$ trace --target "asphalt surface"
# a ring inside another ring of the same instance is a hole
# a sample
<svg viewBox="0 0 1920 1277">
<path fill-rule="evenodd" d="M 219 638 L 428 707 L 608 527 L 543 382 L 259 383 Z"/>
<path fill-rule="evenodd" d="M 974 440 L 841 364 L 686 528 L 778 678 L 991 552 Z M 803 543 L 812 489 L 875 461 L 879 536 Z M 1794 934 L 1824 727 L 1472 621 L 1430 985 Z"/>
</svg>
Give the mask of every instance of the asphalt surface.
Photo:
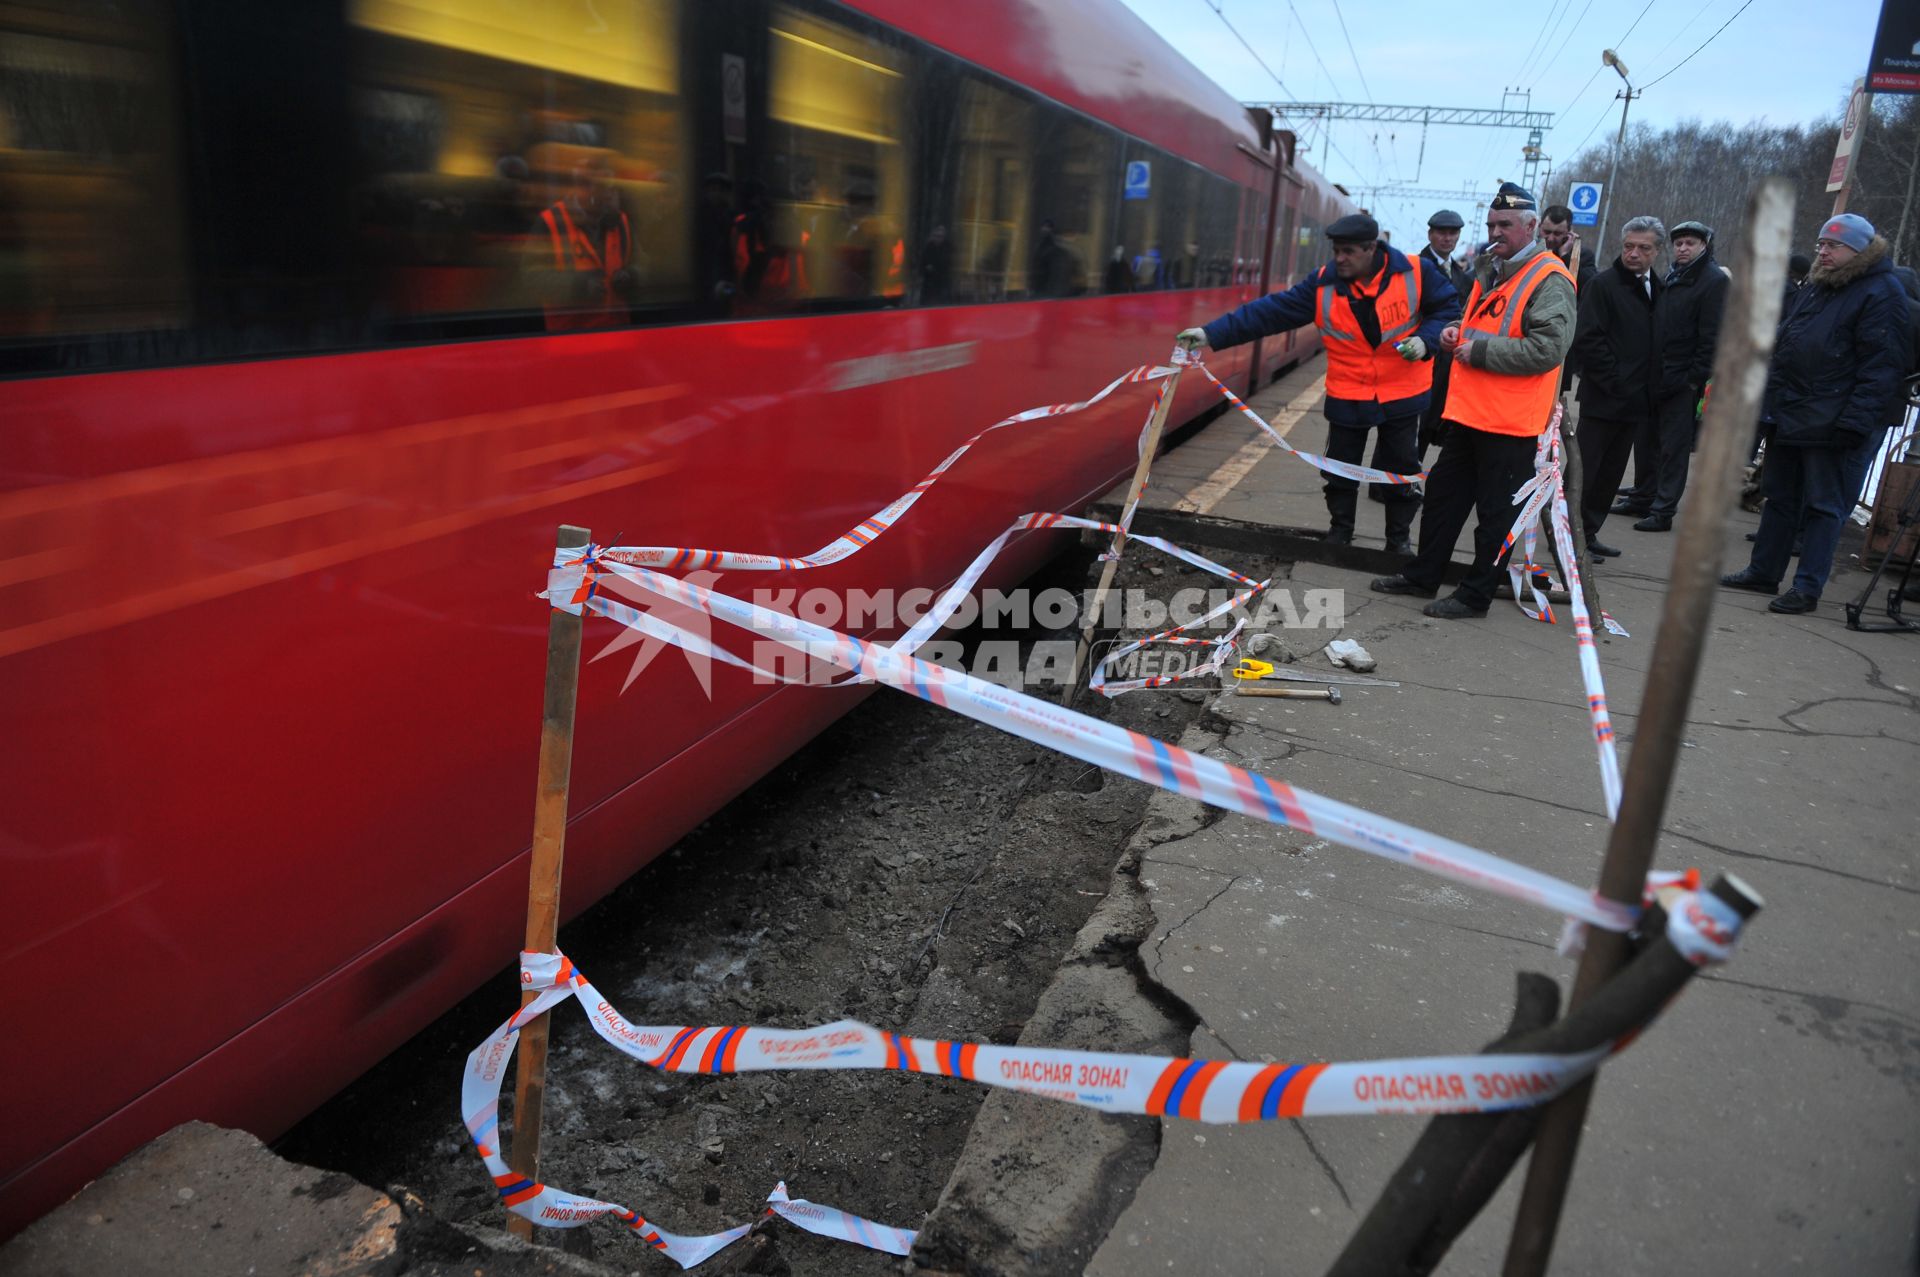
<svg viewBox="0 0 1920 1277">
<path fill-rule="evenodd" d="M 1555 1254 L 1555 1273 L 1694 1271 L 1912 1273 L 1920 1189 L 1920 998 L 1912 778 L 1920 772 L 1920 636 L 1848 632 L 1839 607 L 1865 580 L 1842 570 L 1814 615 L 1773 616 L 1761 596 L 1722 591 L 1655 862 L 1659 867 L 1737 872 L 1769 901 L 1731 963 L 1701 978 L 1641 1040 L 1603 1069 Z M 1144 849 L 1138 874 L 1156 923 L 1140 953 L 1150 976 L 1197 1014 L 1192 1054 L 1253 1060 L 1346 1060 L 1475 1051 L 1505 1026 L 1518 969 L 1570 978 L 1573 963 L 1557 955 L 1558 917 L 1231 814 Z M 1215 698 L 1213 733 L 1188 732 L 1206 752 L 1585 884 L 1595 881 L 1608 829 L 1570 625 L 1543 626 L 1502 602 L 1485 621 L 1437 622 L 1420 616 L 1421 600 L 1370 594 L 1365 573 L 1299 562 L 1288 584 L 1344 591 L 1345 635 L 1364 642 L 1399 689 L 1346 688 L 1342 704 Z M 1235 1129 L 1165 1121 L 1160 1154 L 1085 1270 L 1103 1277 L 1204 1270 L 1223 1274 L 1320 1273 L 1334 1259 L 1420 1130 L 1416 1118 L 1323 1118 Z M 1147 502 L 1281 527 L 1324 523 L 1317 473 L 1279 450 L 1245 449 L 1252 429 L 1228 416 L 1159 465 Z M 1675 538 L 1608 526 L 1623 555 L 1598 569 L 1604 605 L 1633 635 L 1601 644 L 1601 662 L 1624 763 L 1630 753 Z M 1518 1173 L 1455 1247 L 1445 1271 L 1497 1271 L 1518 1197 Z M 1295 404 L 1290 442 L 1318 451 L 1325 420 L 1309 408 L 1317 363 L 1269 388 L 1256 403 L 1269 414 Z M 1754 515 L 1736 514 L 1726 537 L 1726 571 L 1742 565 Z M 1379 545 L 1380 506 L 1361 502 L 1360 543 Z M 1309 652 L 1336 632 L 1287 636 Z"/>
</svg>

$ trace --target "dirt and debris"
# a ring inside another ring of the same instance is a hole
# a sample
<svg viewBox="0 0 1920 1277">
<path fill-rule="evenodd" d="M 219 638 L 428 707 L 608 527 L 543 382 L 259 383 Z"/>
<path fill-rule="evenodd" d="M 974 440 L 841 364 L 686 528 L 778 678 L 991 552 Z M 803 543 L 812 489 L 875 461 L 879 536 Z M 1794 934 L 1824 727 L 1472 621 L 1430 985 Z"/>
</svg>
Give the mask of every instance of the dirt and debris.
<svg viewBox="0 0 1920 1277">
<path fill-rule="evenodd" d="M 912 1035 L 1015 1042 L 1082 924 L 1107 895 L 1123 847 L 1144 816 L 1151 789 L 914 699 L 882 690 L 561 933 L 562 947 L 629 1019 L 642 1023 L 745 1023 L 797 1028 L 849 1016 Z M 654 1074 L 609 1050 L 569 1006 L 556 1013 L 543 1132 L 542 1178 L 569 1190 L 623 1203 L 673 1233 L 707 1233 L 757 1218 L 773 1185 L 900 1227 L 918 1228 L 946 1185 L 986 1091 L 974 1085 L 887 1073 L 805 1072 L 712 1077 Z M 457 1086 L 464 1055 L 514 1004 L 512 976 L 499 980 L 448 1013 L 276 1144 L 281 1155 L 414 1195 L 454 1224 L 500 1225 L 498 1198 L 457 1117 Z M 714 1270 L 834 1275 L 900 1272 L 904 1261 L 772 1223 L 712 1262 Z M 1111 700 L 1082 693 L 1074 707 L 1171 742 L 1200 715 L 1213 680 Z M 1219 579 L 1139 551 L 1124 562 L 1117 585 L 1165 599 L 1177 590 L 1221 587 Z M 569 1251 L 642 1272 L 668 1266 L 610 1225 L 559 1233 Z M 1079 587 L 1099 566 L 1079 548 L 1046 567 L 1028 588 Z M 1023 644 L 1072 639 L 1073 630 L 1020 633 Z M 1272 563 L 1235 561 L 1238 570 L 1267 576 Z"/>
</svg>

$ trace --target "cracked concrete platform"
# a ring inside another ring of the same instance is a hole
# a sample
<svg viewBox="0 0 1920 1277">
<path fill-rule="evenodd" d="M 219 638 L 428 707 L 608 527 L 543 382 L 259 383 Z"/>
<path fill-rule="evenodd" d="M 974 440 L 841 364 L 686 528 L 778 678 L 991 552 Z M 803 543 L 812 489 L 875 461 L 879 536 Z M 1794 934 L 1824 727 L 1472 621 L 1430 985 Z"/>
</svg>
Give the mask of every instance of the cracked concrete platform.
<svg viewBox="0 0 1920 1277">
<path fill-rule="evenodd" d="M 1554 1272 L 1913 1272 L 1920 1182 L 1920 936 L 1912 787 L 1920 768 L 1920 636 L 1849 633 L 1837 608 L 1861 580 L 1837 573 L 1826 606 L 1810 617 L 1774 617 L 1758 595 L 1720 596 L 1656 864 L 1740 873 L 1769 901 L 1734 961 L 1700 979 L 1644 1038 L 1603 1070 L 1555 1253 Z M 1257 1060 L 1360 1059 L 1476 1050 L 1504 1027 L 1518 968 L 1570 978 L 1572 963 L 1553 952 L 1559 919 L 1328 843 L 1231 815 L 1207 823 L 1195 816 L 1142 851 L 1137 871 L 1155 922 L 1140 952 L 1145 972 L 1197 1015 L 1191 1054 Z M 1289 586 L 1346 590 L 1346 636 L 1361 639 L 1399 689 L 1346 687 L 1344 704 L 1216 698 L 1210 753 L 1586 884 L 1596 879 L 1607 828 L 1571 629 L 1532 623 L 1506 603 L 1481 622 L 1430 622 L 1412 600 L 1370 594 L 1361 574 L 1299 563 Z M 1164 1121 L 1158 1157 L 1084 1271 L 1104 1277 L 1200 1271 L 1224 1274 L 1318 1274 L 1331 1262 L 1421 1128 L 1417 1119 L 1329 1118 L 1241 1128 Z M 1603 643 L 1600 657 L 1624 763 L 1631 746 L 1674 538 L 1608 527 L 1626 553 L 1599 570 L 1606 605 L 1635 635 Z M 1322 520 L 1316 475 L 1277 451 L 1261 459 L 1216 512 L 1287 527 Z M 1452 1251 L 1443 1272 L 1497 1272 L 1518 1194 L 1518 1173 Z M 1197 452 L 1160 469 L 1149 500 L 1168 506 L 1218 465 Z M 1227 417 L 1195 440 L 1225 459 L 1246 437 Z M 1738 567 L 1755 517 L 1736 515 L 1726 559 Z M 1297 372 L 1261 397 L 1270 412 L 1312 379 Z M 1324 420 L 1311 415 L 1290 436 L 1311 449 L 1324 440 Z M 1378 507 L 1361 502 L 1361 539 L 1378 535 Z"/>
</svg>

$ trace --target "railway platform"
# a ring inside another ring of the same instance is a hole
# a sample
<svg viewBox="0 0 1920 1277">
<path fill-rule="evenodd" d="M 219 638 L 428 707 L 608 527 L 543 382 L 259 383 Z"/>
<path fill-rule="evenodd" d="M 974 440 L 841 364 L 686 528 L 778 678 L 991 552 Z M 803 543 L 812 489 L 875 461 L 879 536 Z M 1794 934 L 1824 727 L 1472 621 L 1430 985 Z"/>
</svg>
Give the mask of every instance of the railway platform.
<svg viewBox="0 0 1920 1277">
<path fill-rule="evenodd" d="M 1603 1067 L 1555 1251 L 1554 1272 L 1912 1272 L 1920 1110 L 1920 957 L 1912 779 L 1920 765 L 1920 644 L 1905 635 L 1848 632 L 1839 605 L 1863 580 L 1843 567 L 1814 615 L 1769 615 L 1762 597 L 1725 590 L 1718 602 L 1655 865 L 1740 874 L 1769 902 L 1731 963 L 1708 971 L 1636 1045 Z M 1559 918 L 1233 814 L 1208 822 L 1196 803 L 1163 793 L 1133 843 L 1138 883 L 1154 919 L 1137 968 L 1160 1002 L 1190 1009 L 1192 1055 L 1255 1061 L 1359 1060 L 1475 1051 L 1504 1031 L 1520 969 L 1570 980 L 1573 962 L 1556 954 Z M 1336 636 L 1360 640 L 1399 687 L 1344 686 L 1341 703 L 1217 695 L 1181 744 L 1585 884 L 1596 881 L 1608 828 L 1570 624 L 1540 625 L 1504 601 L 1482 622 L 1440 622 L 1422 617 L 1419 600 L 1368 593 L 1375 563 L 1296 561 L 1287 585 L 1341 591 L 1344 625 L 1288 639 L 1305 668 L 1333 672 L 1318 648 Z M 1325 1272 L 1421 1130 L 1421 1119 L 1342 1117 L 1231 1127 L 1165 1119 L 1153 1165 L 1092 1247 L 1084 1271 L 1097 1277 Z M 1317 473 L 1227 415 L 1159 463 L 1143 511 L 1159 533 L 1208 544 L 1324 526 Z M 1055 1199 L 1026 1210 L 1014 1166 L 1081 1164 L 1098 1154 L 1096 1123 L 1049 1123 L 1033 1100 L 993 1095 L 931 1228 L 1031 1240 L 1073 1215 Z M 1598 647 L 1623 763 L 1631 751 L 1675 538 L 1622 529 L 1607 537 L 1625 552 L 1599 569 L 1604 606 L 1631 632 Z M 1275 383 L 1254 402 L 1303 448 L 1316 451 L 1325 439 L 1313 364 Z M 1453 1249 L 1444 1271 L 1498 1272 L 1523 1175 L 1519 1171 Z M 1740 566 L 1756 516 L 1734 514 L 1724 561 Z M 1378 510 L 1363 500 L 1356 551 L 1380 546 Z"/>
</svg>

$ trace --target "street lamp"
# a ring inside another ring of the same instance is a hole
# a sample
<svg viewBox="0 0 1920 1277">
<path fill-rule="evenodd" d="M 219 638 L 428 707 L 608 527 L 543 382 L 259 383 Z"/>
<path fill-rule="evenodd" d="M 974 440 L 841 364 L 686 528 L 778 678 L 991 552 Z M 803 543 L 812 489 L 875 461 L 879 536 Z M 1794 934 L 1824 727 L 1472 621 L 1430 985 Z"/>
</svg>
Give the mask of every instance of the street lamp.
<svg viewBox="0 0 1920 1277">
<path fill-rule="evenodd" d="M 1595 240 L 1594 251 L 1596 268 L 1600 268 L 1604 262 L 1601 250 L 1608 221 L 1621 152 L 1623 148 L 1628 109 L 1633 98 L 1640 94 L 1632 87 L 1627 66 L 1612 49 L 1605 49 L 1602 56 L 1603 65 L 1613 68 L 1626 86 L 1615 95 L 1623 101 L 1621 120 L 1615 145 Z"/>
</svg>

